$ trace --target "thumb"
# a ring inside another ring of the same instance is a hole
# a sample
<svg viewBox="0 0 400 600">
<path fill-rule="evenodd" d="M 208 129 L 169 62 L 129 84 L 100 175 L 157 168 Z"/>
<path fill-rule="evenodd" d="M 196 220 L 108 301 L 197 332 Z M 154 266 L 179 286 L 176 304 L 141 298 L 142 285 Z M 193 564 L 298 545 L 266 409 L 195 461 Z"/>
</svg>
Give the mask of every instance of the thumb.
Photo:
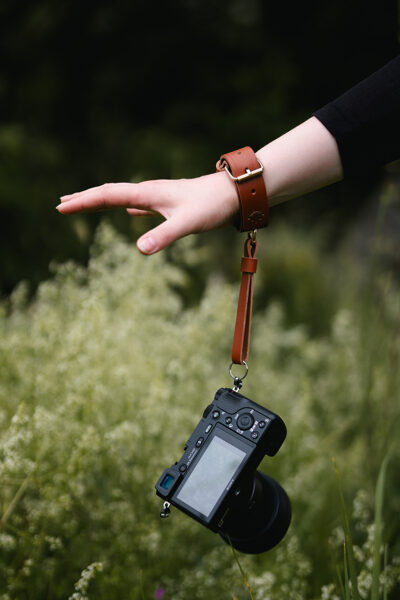
<svg viewBox="0 0 400 600">
<path fill-rule="evenodd" d="M 170 219 L 165 221 L 139 238 L 137 242 L 137 247 L 142 254 L 148 255 L 153 254 L 163 249 L 174 241 L 188 234 L 189 232 L 186 225 L 181 221 Z"/>
</svg>

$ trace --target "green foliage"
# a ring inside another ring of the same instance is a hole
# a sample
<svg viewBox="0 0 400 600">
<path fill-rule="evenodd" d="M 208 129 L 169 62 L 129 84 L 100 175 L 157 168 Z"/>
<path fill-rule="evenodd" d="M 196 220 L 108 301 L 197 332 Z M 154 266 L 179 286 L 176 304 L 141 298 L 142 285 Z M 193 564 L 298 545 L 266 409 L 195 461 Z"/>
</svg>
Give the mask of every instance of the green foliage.
<svg viewBox="0 0 400 600">
<path fill-rule="evenodd" d="M 387 455 L 383 461 L 379 473 L 375 494 L 375 517 L 373 523 L 368 523 L 369 515 L 365 493 L 359 492 L 353 507 L 353 519 L 357 526 L 358 531 L 364 532 L 364 541 L 362 546 L 354 545 L 347 508 L 345 504 L 340 476 L 334 460 L 334 464 L 336 472 L 342 517 L 343 561 L 343 573 L 337 567 L 340 593 L 343 600 L 359 600 L 363 598 L 388 600 L 388 591 L 400 578 L 400 560 L 398 556 L 393 559 L 393 564 L 388 567 L 387 560 L 388 548 L 382 546 L 382 516 L 386 470 L 389 456 Z M 335 592 L 335 586 L 331 584 L 322 588 L 324 600 L 338 600 L 339 596 Z"/>
<path fill-rule="evenodd" d="M 153 486 L 163 469 L 181 455 L 184 442 L 217 388 L 231 384 L 227 372 L 237 289 L 221 280 L 211 280 L 199 305 L 183 310 L 178 288 L 186 286 L 184 271 L 169 264 L 161 254 L 145 258 L 104 224 L 99 230 L 87 269 L 69 263 L 54 267 L 54 278 L 41 284 L 34 302 L 28 302 L 21 286 L 0 311 L 0 600 L 80 597 L 138 599 L 154 597 L 157 586 L 165 589 L 165 600 L 225 598 L 243 600 L 249 596 L 228 545 L 175 509 L 167 521 L 159 519 L 160 503 Z M 390 446 L 393 459 L 387 472 L 383 543 L 390 543 L 384 577 L 390 595 L 399 584 L 399 512 L 400 486 L 397 468 L 400 452 L 396 434 L 400 415 L 399 320 L 399 294 L 392 285 L 376 280 L 372 308 L 365 298 L 337 311 L 325 337 L 311 337 L 303 326 L 288 326 L 280 304 L 272 303 L 257 313 L 253 330 L 251 371 L 243 392 L 283 416 L 290 434 L 276 459 L 264 459 L 261 468 L 279 480 L 288 492 L 293 504 L 293 521 L 287 537 L 275 550 L 257 557 L 239 556 L 255 600 L 335 599 L 340 592 L 335 576 L 336 565 L 342 564 L 343 536 L 331 455 L 340 463 L 345 503 L 354 500 L 352 522 L 355 560 L 362 575 L 360 597 L 369 595 L 375 550 L 373 523 L 374 489 L 382 459 Z M 182 239 L 181 249 L 191 242 Z"/>
<path fill-rule="evenodd" d="M 260 255 L 259 266 L 257 275 L 256 298 L 255 304 L 258 309 L 265 305 L 265 298 L 278 299 L 283 306 L 287 323 L 291 325 L 298 323 L 307 324 L 311 334 L 320 334 L 328 332 L 338 303 L 338 290 L 332 283 L 332 278 L 337 281 L 337 275 L 332 268 L 332 260 L 324 248 L 323 239 L 320 232 L 306 235 L 301 231 L 296 231 L 282 225 L 273 226 L 272 231 L 260 232 Z"/>
<path fill-rule="evenodd" d="M 394 43 L 395 10 L 392 3 L 381 3 L 378 10 L 374 0 L 336 0 L 335 4 L 300 3 L 287 9 L 286 4 L 262 0 L 238 0 L 217 6 L 214 0 L 179 0 L 153 3 L 98 0 L 84 3 L 39 0 L 24 3 L 22 8 L 11 0 L 2 0 L 0 7 L 0 118 L 0 294 L 9 294 L 21 279 L 28 279 L 34 287 L 47 276 L 50 259 L 86 261 L 96 221 L 95 215 L 63 218 L 54 211 L 60 195 L 112 181 L 123 181 L 170 177 L 190 177 L 212 172 L 220 154 L 247 144 L 259 148 L 310 116 L 312 112 L 383 64 L 398 51 Z M 317 195 L 316 203 L 307 203 L 305 211 L 307 222 L 329 212 L 338 234 L 370 194 L 371 181 L 365 173 L 362 184 L 348 185 L 344 195 L 331 190 Z M 122 232 L 129 233 L 132 220 L 122 211 L 110 217 Z"/>
</svg>

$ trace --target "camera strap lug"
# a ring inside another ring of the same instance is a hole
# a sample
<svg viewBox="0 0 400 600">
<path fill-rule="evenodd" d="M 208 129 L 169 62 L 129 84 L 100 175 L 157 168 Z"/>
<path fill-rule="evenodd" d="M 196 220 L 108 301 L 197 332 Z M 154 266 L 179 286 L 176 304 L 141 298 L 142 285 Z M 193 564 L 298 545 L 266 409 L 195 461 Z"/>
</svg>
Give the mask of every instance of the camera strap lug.
<svg viewBox="0 0 400 600">
<path fill-rule="evenodd" d="M 235 392 L 239 392 L 243 384 L 243 381 L 246 377 L 248 373 L 248 366 L 246 362 L 242 361 L 243 366 L 245 366 L 246 370 L 244 374 L 240 377 L 236 375 L 232 372 L 233 362 L 230 364 L 229 371 L 230 376 L 234 379 L 234 384 L 232 390 Z"/>
<path fill-rule="evenodd" d="M 232 390 L 235 392 L 239 392 L 243 384 L 241 379 L 239 377 L 235 377 L 234 380 L 234 384 Z"/>
<path fill-rule="evenodd" d="M 163 518 L 168 518 L 170 514 L 170 504 L 167 500 L 163 503 L 163 507 L 160 513 L 160 517 Z"/>
</svg>

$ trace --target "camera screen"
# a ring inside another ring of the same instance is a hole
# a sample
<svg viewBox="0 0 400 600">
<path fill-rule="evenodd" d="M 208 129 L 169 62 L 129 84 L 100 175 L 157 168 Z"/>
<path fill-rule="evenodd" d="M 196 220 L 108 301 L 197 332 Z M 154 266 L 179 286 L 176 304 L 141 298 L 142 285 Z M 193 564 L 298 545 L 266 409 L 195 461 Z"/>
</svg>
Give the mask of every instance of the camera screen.
<svg viewBox="0 0 400 600">
<path fill-rule="evenodd" d="M 232 477 L 247 453 L 234 446 L 220 437 L 215 435 L 191 473 L 182 486 L 177 496 L 177 498 L 204 515 L 208 517 Z"/>
</svg>

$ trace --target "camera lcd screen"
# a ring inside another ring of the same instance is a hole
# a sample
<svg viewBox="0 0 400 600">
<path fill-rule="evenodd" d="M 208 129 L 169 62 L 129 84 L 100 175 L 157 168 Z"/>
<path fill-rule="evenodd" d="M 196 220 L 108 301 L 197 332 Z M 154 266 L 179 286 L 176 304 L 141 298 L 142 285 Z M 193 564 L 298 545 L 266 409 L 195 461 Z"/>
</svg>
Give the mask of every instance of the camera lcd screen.
<svg viewBox="0 0 400 600">
<path fill-rule="evenodd" d="M 227 485 L 246 455 L 246 452 L 234 446 L 217 435 L 215 435 L 191 473 L 182 486 L 177 496 L 177 498 L 202 514 L 207 518 L 210 514 Z"/>
</svg>

